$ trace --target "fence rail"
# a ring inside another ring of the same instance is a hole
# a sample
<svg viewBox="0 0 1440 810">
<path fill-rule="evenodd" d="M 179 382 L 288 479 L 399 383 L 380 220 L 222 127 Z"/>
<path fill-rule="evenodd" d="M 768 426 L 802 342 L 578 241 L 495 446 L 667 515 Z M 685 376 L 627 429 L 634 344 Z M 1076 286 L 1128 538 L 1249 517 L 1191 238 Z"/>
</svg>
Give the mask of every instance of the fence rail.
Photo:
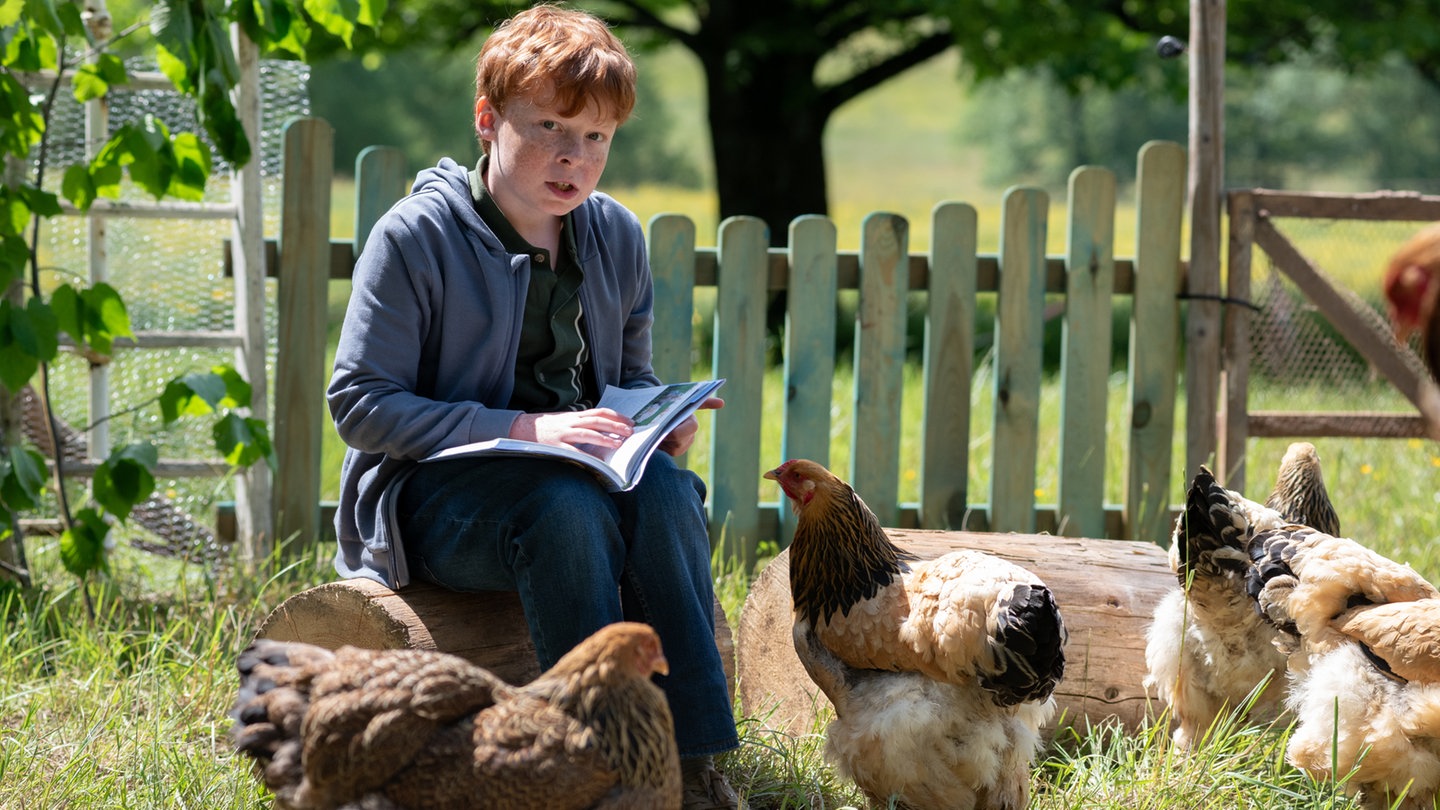
<svg viewBox="0 0 1440 810">
<path fill-rule="evenodd" d="M 1046 256 L 1049 197 L 1042 189 L 1014 187 L 1004 197 L 998 254 L 979 254 L 976 208 L 961 202 L 943 202 L 933 209 L 930 252 L 910 254 L 906 218 L 878 211 L 865 218 L 858 252 L 839 252 L 834 222 L 816 215 L 792 221 L 784 248 L 773 248 L 764 222 L 749 216 L 721 222 L 715 248 L 697 247 L 695 223 L 682 215 L 660 215 L 648 222 L 649 251 L 655 282 L 654 367 L 664 381 L 690 379 L 696 288 L 715 287 L 713 371 L 727 380 L 724 408 L 714 413 L 709 486 L 712 529 L 727 555 L 753 561 L 758 542 L 789 537 L 794 521 L 782 504 L 760 500 L 759 471 L 787 457 L 808 457 L 828 464 L 838 291 L 858 289 L 851 468 L 841 471 L 886 525 L 1164 540 L 1168 536 L 1179 332 L 1177 295 L 1182 284 L 1181 227 L 1186 185 L 1186 150 L 1175 143 L 1151 142 L 1141 149 L 1136 187 L 1137 245 L 1134 258 L 1114 258 L 1115 178 L 1100 167 L 1079 167 L 1069 179 L 1066 255 Z M 1036 506 L 1035 497 L 1045 295 L 1064 293 L 1059 498 L 1054 506 Z M 916 291 L 925 292 L 924 391 L 919 503 L 899 503 L 901 419 L 907 300 Z M 282 309 L 293 323 L 322 323 L 328 312 L 323 287 L 305 279 L 348 277 L 354 256 L 347 243 L 276 260 Z M 312 460 L 323 419 L 277 419 L 275 440 L 282 457 L 279 488 L 294 511 L 318 500 L 318 473 Z M 1125 438 L 1106 434 L 1107 380 L 1111 372 L 1111 314 L 1115 295 L 1133 297 Z M 978 295 L 997 293 L 993 363 L 994 424 L 970 425 Z M 784 349 L 784 412 L 765 412 L 762 401 L 768 293 L 783 289 L 804 292 L 790 295 Z M 395 161 L 372 148 L 357 166 L 357 245 L 397 193 Z M 323 371 L 324 347 L 311 338 L 302 346 L 285 344 L 277 359 L 277 380 L 311 379 Z M 993 431 L 990 489 L 980 498 L 970 491 L 968 476 L 971 431 Z M 1104 504 L 1105 447 L 1127 442 L 1124 503 Z M 778 418 L 784 422 L 780 455 L 761 459 L 761 423 Z M 286 192 L 285 205 L 305 205 L 304 195 Z M 309 524 L 308 516 L 281 521 L 281 526 Z M 285 447 L 298 448 L 294 461 L 283 460 Z M 306 471 L 287 474 L 286 464 L 306 465 Z M 324 187 L 315 177 L 307 178 L 308 189 Z M 323 390 L 323 376 L 304 389 Z M 303 135 L 292 122 L 286 137 Z"/>
</svg>

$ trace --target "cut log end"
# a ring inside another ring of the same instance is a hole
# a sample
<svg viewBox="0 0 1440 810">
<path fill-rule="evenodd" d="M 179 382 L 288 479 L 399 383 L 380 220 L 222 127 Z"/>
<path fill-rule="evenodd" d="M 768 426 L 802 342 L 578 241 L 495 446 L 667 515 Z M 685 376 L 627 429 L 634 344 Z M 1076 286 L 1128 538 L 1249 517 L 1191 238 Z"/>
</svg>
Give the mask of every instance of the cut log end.
<svg viewBox="0 0 1440 810">
<path fill-rule="evenodd" d="M 332 649 L 347 645 L 376 649 L 432 649 L 456 655 L 485 668 L 513 685 L 531 681 L 541 673 L 518 595 L 513 592 L 461 593 L 418 582 L 397 591 L 367 579 L 350 579 L 315 586 L 291 597 L 275 608 L 263 622 L 256 637 L 276 640 L 305 642 Z M 718 600 L 714 601 L 715 637 L 733 699 L 735 684 L 734 646 L 730 628 Z"/>
<path fill-rule="evenodd" d="M 1134 731 L 1158 709 L 1143 690 L 1145 634 L 1159 599 L 1177 586 L 1163 550 L 1144 542 L 1063 538 L 1057 536 L 909 530 L 887 530 L 897 544 L 927 560 L 958 549 L 974 549 L 994 554 L 1032 570 L 1054 591 L 1068 629 L 1066 676 L 1054 693 L 1059 710 L 1053 725 L 1081 727 L 1115 721 Z M 787 552 L 783 552 L 761 571 L 752 585 L 738 622 L 736 660 L 741 706 L 746 715 L 761 719 L 769 728 L 791 734 L 814 732 L 820 712 L 830 710 L 830 703 L 808 677 L 793 648 L 791 631 L 793 624 Z"/>
</svg>

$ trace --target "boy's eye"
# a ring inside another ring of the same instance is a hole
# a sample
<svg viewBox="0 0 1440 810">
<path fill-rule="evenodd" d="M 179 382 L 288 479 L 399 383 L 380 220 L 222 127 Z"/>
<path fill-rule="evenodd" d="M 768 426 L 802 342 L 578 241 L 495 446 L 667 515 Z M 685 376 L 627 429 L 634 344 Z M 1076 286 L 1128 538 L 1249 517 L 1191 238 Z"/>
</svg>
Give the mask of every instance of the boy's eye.
<svg viewBox="0 0 1440 810">
<path fill-rule="evenodd" d="M 586 135 L 590 140 L 598 142 L 603 142 L 606 138 L 605 134 L 600 132 L 593 132 Z"/>
<path fill-rule="evenodd" d="M 552 120 L 546 120 L 541 123 L 542 127 L 549 130 L 554 130 L 558 128 L 558 123 Z"/>
</svg>

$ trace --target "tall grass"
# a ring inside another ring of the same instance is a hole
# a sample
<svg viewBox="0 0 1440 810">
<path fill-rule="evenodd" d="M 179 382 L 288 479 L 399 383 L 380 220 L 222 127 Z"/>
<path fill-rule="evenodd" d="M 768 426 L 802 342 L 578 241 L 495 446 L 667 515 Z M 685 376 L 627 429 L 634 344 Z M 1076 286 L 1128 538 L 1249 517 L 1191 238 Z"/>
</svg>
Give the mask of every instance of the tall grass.
<svg viewBox="0 0 1440 810">
<path fill-rule="evenodd" d="M 0 808 L 257 808 L 268 806 L 247 765 L 230 752 L 228 711 L 235 695 L 234 659 L 266 613 L 291 593 L 333 577 L 325 548 L 262 581 L 154 556 L 123 546 L 116 550 L 115 570 L 100 592 L 101 617 L 87 623 L 73 583 L 62 570 L 54 541 L 31 542 L 38 588 L 0 590 Z M 1128 733 L 1111 728 L 1063 731 L 1034 767 L 1034 808 L 1350 808 L 1336 786 L 1308 779 L 1282 761 L 1288 729 L 1221 724 L 1197 751 L 1184 756 L 1170 747 L 1165 716 Z M 1437 579 L 1440 575 L 1437 479 L 1440 451 L 1427 442 L 1329 439 L 1316 441 L 1345 532 Z M 757 808 L 845 807 L 859 804 L 858 794 L 823 762 L 820 724 L 809 734 L 783 735 L 738 708 L 744 745 L 721 763 Z M 1118 497 L 1124 439 L 1123 377 L 1111 384 L 1107 497 Z M 913 499 L 919 414 L 918 374 L 910 373 L 903 399 L 906 416 L 902 493 Z M 1355 394 L 1261 388 L 1255 391 L 1256 407 L 1327 408 Z M 1285 441 L 1255 440 L 1250 449 L 1250 494 L 1268 492 Z M 832 465 L 843 471 L 854 426 L 848 416 L 848 370 L 835 380 L 836 414 Z M 737 627 L 750 579 L 717 560 L 717 588 L 732 626 Z M 972 439 L 972 491 L 984 491 L 990 460 L 989 435 L 981 429 Z M 1059 392 L 1051 381 L 1042 396 L 1042 437 L 1056 436 Z M 1182 439 L 1176 438 L 1174 499 L 1184 485 Z M 983 406 L 988 386 L 977 384 L 975 425 L 989 424 Z M 689 460 L 702 473 L 709 463 L 704 436 Z M 778 446 L 778 426 L 770 425 L 764 441 L 770 459 Z M 1041 478 L 1039 501 L 1053 500 L 1053 478 Z M 1383 407 L 1383 391 L 1366 394 L 1369 407 Z M 767 380 L 766 398 L 779 396 L 778 378 Z M 1053 477 L 1053 464 L 1042 459 L 1040 470 Z"/>
</svg>

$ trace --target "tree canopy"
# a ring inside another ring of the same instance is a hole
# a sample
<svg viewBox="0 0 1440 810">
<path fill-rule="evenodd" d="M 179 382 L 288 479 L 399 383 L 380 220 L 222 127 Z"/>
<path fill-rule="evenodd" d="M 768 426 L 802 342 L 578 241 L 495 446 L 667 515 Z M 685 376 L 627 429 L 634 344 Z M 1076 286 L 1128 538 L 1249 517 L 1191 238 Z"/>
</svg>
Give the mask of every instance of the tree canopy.
<svg viewBox="0 0 1440 810">
<path fill-rule="evenodd" d="M 1135 86 L 1183 96 L 1187 74 L 1182 70 L 1157 70 L 1153 44 L 1161 34 L 1185 38 L 1189 29 L 1189 0 L 1076 0 L 1044 3 L 1022 0 L 771 0 L 763 5 L 699 0 L 598 0 L 580 3 L 619 27 L 633 46 L 671 40 L 693 52 L 703 67 L 721 217 L 744 213 L 764 217 L 778 240 L 793 216 L 828 211 L 822 135 L 829 118 L 842 104 L 954 46 L 959 46 L 966 75 L 983 82 L 1017 69 L 1042 68 L 1070 93 Z M 1419 74 L 1440 86 L 1440 35 L 1433 26 L 1436 0 L 1383 0 L 1362 5 L 1342 0 L 1235 0 L 1228 4 L 1227 59 L 1235 67 L 1273 65 L 1301 53 L 1358 71 L 1397 54 L 1412 63 Z M 357 31 L 356 46 L 397 49 L 417 44 L 462 47 L 522 6 L 513 3 L 463 0 L 417 0 L 392 6 L 373 35 Z"/>
</svg>

